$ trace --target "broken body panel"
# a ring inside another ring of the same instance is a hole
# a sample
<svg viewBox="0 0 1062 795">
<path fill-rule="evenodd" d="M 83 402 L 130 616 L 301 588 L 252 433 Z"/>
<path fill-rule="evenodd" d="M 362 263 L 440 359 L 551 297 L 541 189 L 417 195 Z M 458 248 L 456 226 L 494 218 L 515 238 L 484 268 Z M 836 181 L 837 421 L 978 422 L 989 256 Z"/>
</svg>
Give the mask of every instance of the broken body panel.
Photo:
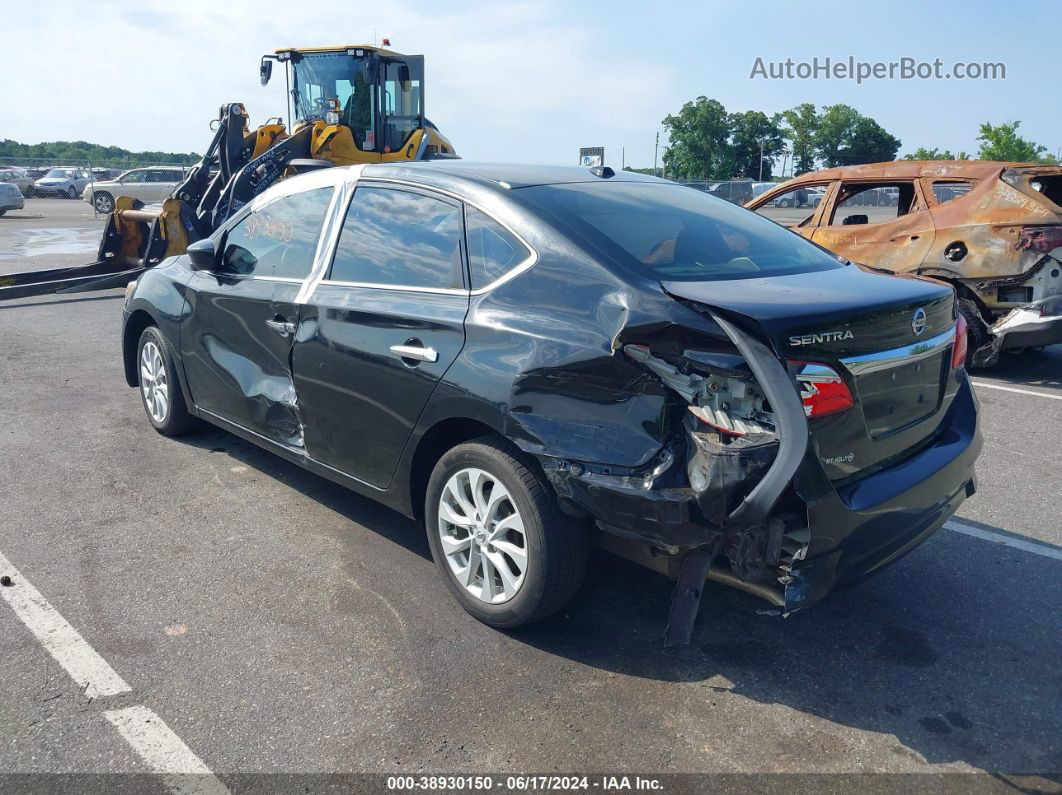
<svg viewBox="0 0 1062 795">
<path fill-rule="evenodd" d="M 829 188 L 821 205 L 792 228 L 801 235 L 853 261 L 894 272 L 931 276 L 951 283 L 971 306 L 973 318 L 983 326 L 981 349 L 973 353 L 974 365 L 994 364 L 1002 351 L 1062 342 L 1062 166 L 978 161 L 898 161 L 822 170 L 789 181 L 747 203 L 747 208 L 758 211 L 796 188 L 812 184 Z M 858 196 L 884 184 L 896 187 L 892 205 L 898 209 L 886 219 L 868 218 L 866 211 L 842 217 Z"/>
<path fill-rule="evenodd" d="M 898 557 L 937 529 L 974 489 L 973 463 L 980 449 L 975 399 L 961 366 L 954 363 L 955 307 L 951 290 L 932 281 L 883 275 L 828 257 L 823 271 L 718 281 L 672 280 L 632 273 L 542 212 L 534 186 L 589 183 L 591 192 L 624 183 L 648 183 L 646 190 L 684 190 L 641 175 L 617 175 L 607 183 L 577 169 L 522 169 L 438 163 L 319 172 L 313 185 L 335 178 L 337 189 L 310 275 L 299 285 L 249 286 L 270 296 L 218 303 L 207 313 L 197 283 L 224 280 L 224 274 L 195 272 L 184 255 L 143 273 L 126 303 L 124 345 L 128 382 L 136 384 L 135 345 L 145 322 L 155 322 L 181 355 L 175 364 L 190 410 L 297 463 L 412 516 L 420 514 L 425 477 L 440 438 L 489 430 L 503 435 L 537 461 L 565 513 L 597 524 L 610 548 L 674 575 L 686 567 L 673 617 L 675 638 L 686 636 L 704 576 L 750 591 L 786 611 L 798 609 Z M 426 192 L 486 213 L 525 241 L 534 258 L 482 290 L 466 275 L 466 289 L 421 293 L 337 283 L 325 279 L 349 198 L 359 185 Z M 239 347 L 240 327 L 258 329 L 275 306 L 277 289 L 285 289 L 284 313 L 294 321 L 291 336 L 273 338 L 268 356 L 251 339 Z M 438 357 L 416 367 L 387 351 L 414 338 L 431 345 Z M 703 197 L 710 214 L 718 204 L 751 219 L 737 207 Z"/>
</svg>

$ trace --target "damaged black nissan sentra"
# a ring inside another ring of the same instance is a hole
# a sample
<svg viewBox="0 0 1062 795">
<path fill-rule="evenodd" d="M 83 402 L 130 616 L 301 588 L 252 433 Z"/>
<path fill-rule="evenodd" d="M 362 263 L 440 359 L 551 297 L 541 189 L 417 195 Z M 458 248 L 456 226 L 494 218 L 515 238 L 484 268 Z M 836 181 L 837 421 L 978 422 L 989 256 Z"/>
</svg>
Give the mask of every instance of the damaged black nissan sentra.
<svg viewBox="0 0 1062 795">
<path fill-rule="evenodd" d="M 676 578 L 669 641 L 687 640 L 706 578 L 751 591 L 788 613 L 895 560 L 933 534 L 975 489 L 974 462 L 981 448 L 975 397 L 963 368 L 966 337 L 951 288 L 928 280 L 884 274 L 844 261 L 748 210 L 662 180 L 612 170 L 467 164 L 456 161 L 325 169 L 284 180 L 240 209 L 214 235 L 144 273 L 127 293 L 123 338 L 126 380 L 140 389 L 149 420 L 163 434 L 178 435 L 204 419 L 424 523 L 435 560 L 452 595 L 475 617 L 496 627 L 514 627 L 549 615 L 575 594 L 593 541 Z"/>
</svg>

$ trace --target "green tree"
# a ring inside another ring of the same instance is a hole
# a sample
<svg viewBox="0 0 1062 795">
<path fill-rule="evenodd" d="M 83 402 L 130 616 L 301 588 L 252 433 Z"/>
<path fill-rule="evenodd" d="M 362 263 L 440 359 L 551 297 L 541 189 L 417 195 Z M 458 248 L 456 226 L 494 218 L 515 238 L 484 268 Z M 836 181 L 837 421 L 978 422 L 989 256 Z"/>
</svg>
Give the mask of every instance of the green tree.
<svg viewBox="0 0 1062 795">
<path fill-rule="evenodd" d="M 173 153 L 157 151 L 133 152 L 119 147 L 99 145 L 82 141 L 67 142 L 63 141 L 34 144 L 23 144 L 9 139 L 5 139 L 0 142 L 0 157 L 27 159 L 35 158 L 52 161 L 58 164 L 84 162 L 103 165 L 128 161 L 139 163 L 160 163 L 180 165 L 192 165 L 200 161 L 200 155 L 193 153 Z"/>
<path fill-rule="evenodd" d="M 919 147 L 914 152 L 904 155 L 902 159 L 920 161 L 927 160 L 969 160 L 970 156 L 964 151 L 960 151 L 957 155 L 953 155 L 951 151 L 947 149 L 941 150 L 934 148 Z"/>
<path fill-rule="evenodd" d="M 814 104 L 810 103 L 803 103 L 791 109 L 784 111 L 781 116 L 786 125 L 783 131 L 785 137 L 792 142 L 792 149 L 794 165 L 794 176 L 815 170 L 815 144 L 820 120 Z"/>
<path fill-rule="evenodd" d="M 663 157 L 665 168 L 670 177 L 681 180 L 708 179 L 727 179 L 732 176 L 734 167 L 733 151 L 729 141 L 731 130 L 731 121 L 723 105 L 716 100 L 700 96 L 694 101 L 685 103 L 678 114 L 669 115 L 662 121 L 670 139 L 670 144 Z"/>
<path fill-rule="evenodd" d="M 825 167 L 830 167 L 893 160 L 901 144 L 900 140 L 891 135 L 873 119 L 863 115 L 850 106 L 843 104 L 824 106 L 815 137 L 816 150 Z"/>
<path fill-rule="evenodd" d="M 1046 147 L 1031 141 L 1026 140 L 1017 135 L 1017 129 L 1020 125 L 1020 120 L 1009 123 L 1003 123 L 995 126 L 987 122 L 980 125 L 980 134 L 977 140 L 982 141 L 979 152 L 979 158 L 983 160 L 1033 162 L 1042 160 Z"/>
<path fill-rule="evenodd" d="M 890 161 L 894 160 L 902 142 L 890 134 L 873 119 L 865 116 L 861 116 L 856 121 L 844 147 L 839 151 L 840 165 L 846 165 Z"/>
<path fill-rule="evenodd" d="M 815 136 L 815 146 L 817 155 L 823 162 L 823 166 L 828 168 L 841 165 L 840 154 L 860 115 L 853 107 L 843 104 L 837 104 L 830 106 L 825 106 L 819 120 L 819 124 Z"/>
<path fill-rule="evenodd" d="M 742 113 L 731 114 L 729 118 L 731 133 L 731 148 L 734 166 L 734 175 L 759 179 L 761 174 L 761 151 L 762 153 L 762 179 L 771 180 L 774 157 L 780 154 L 784 146 L 783 135 L 780 125 L 780 116 L 769 117 L 761 111 L 747 111 Z"/>
</svg>

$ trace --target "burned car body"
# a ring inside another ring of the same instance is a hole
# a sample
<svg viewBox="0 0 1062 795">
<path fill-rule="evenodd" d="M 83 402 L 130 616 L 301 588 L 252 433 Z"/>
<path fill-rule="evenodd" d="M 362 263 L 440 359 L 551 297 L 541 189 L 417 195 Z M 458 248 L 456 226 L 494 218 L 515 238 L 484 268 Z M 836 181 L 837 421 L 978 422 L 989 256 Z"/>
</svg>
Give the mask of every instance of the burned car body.
<svg viewBox="0 0 1062 795">
<path fill-rule="evenodd" d="M 956 287 L 969 328 L 972 364 L 992 365 L 1002 352 L 1062 342 L 1062 166 L 976 161 L 898 161 L 830 169 L 804 174 L 747 203 L 747 207 L 791 227 L 796 232 L 853 261 L 899 273 L 921 274 L 944 280 Z M 771 209 L 793 191 L 813 187 L 826 190 L 826 197 L 814 212 L 781 214 Z"/>
<path fill-rule="evenodd" d="M 669 636 L 680 643 L 688 635 L 706 576 L 758 594 L 785 612 L 800 608 L 900 557 L 940 527 L 975 487 L 973 465 L 980 448 L 976 400 L 963 368 L 965 338 L 951 289 L 929 280 L 881 274 L 843 261 L 736 206 L 651 177 L 610 171 L 436 162 L 329 169 L 284 181 L 246 206 L 212 237 L 146 273 L 128 290 L 122 340 L 127 382 L 140 387 L 152 425 L 167 434 L 178 409 L 238 434 L 316 473 L 424 521 L 444 579 L 468 611 L 495 626 L 515 626 L 547 609 L 506 609 L 524 596 L 517 586 L 548 577 L 542 593 L 571 593 L 585 559 L 578 546 L 592 531 L 608 548 L 679 578 Z M 485 521 L 473 481 L 493 475 L 492 497 L 503 480 L 527 529 L 522 542 L 490 540 L 516 520 Z M 449 476 L 448 458 L 461 451 L 476 464 Z M 443 504 L 460 472 L 469 473 L 455 503 Z M 488 469 L 521 466 L 522 483 Z M 563 552 L 557 560 L 538 559 L 535 544 Z M 466 449 L 486 438 L 494 453 Z"/>
</svg>

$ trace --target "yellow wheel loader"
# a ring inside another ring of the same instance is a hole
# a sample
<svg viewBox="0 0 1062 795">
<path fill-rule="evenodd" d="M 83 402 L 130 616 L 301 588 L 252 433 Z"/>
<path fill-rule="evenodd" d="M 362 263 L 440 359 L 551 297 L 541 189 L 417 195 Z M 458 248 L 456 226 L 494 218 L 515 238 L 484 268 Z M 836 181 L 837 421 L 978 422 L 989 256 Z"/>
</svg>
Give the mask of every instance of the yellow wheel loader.
<svg viewBox="0 0 1062 795">
<path fill-rule="evenodd" d="M 117 197 L 94 264 L 0 276 L 0 300 L 53 293 L 90 291 L 125 286 L 144 269 L 185 251 L 189 244 L 210 235 L 230 215 L 282 177 L 327 166 L 457 157 L 451 144 L 424 115 L 424 59 L 366 45 L 315 48 L 284 48 L 262 57 L 260 71 L 261 85 L 269 83 L 276 62 L 284 66 L 289 120 L 294 116 L 295 124 L 286 126 L 279 116 L 251 131 L 243 104 L 224 104 L 212 126 L 215 135 L 202 159 L 159 208 L 145 208 L 140 201 L 127 197 Z"/>
</svg>

